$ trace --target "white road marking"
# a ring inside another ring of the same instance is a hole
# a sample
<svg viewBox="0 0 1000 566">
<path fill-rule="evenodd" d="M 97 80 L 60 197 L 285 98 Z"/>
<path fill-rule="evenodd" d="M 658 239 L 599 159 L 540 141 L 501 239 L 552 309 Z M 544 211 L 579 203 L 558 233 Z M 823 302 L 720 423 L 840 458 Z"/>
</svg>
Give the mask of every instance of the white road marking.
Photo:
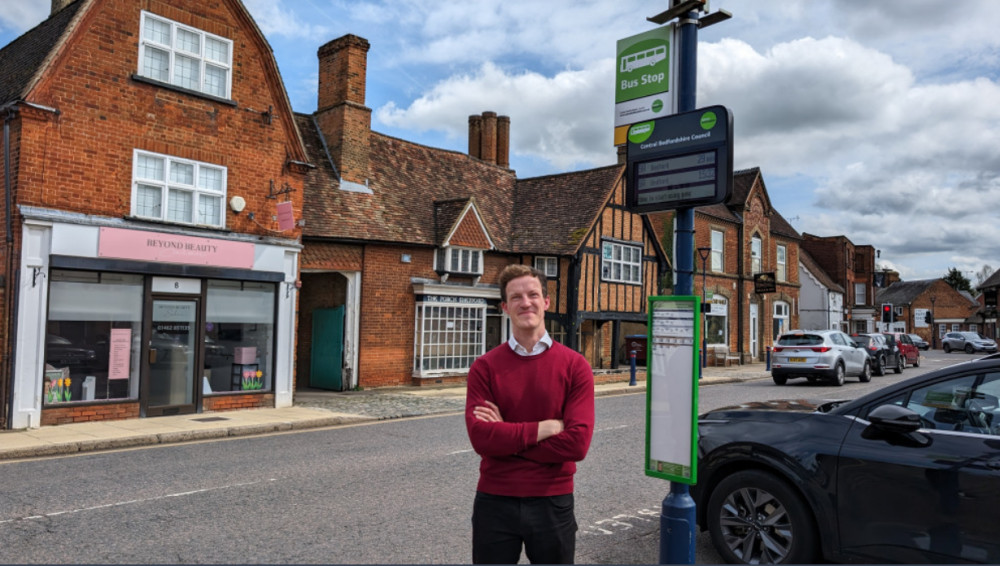
<svg viewBox="0 0 1000 566">
<path fill-rule="evenodd" d="M 182 497 L 215 491 L 253 485 L 265 482 L 278 481 L 273 477 L 272 479 L 250 482 L 238 483 L 217 487 L 167 494 L 154 497 L 137 499 L 117 502 L 70 510 L 53 512 L 40 515 L 35 515 L 12 519 L 0 520 L 0 525 L 21 521 L 42 519 L 55 517 L 66 514 L 70 514 L 141 503 L 154 501 L 177 497 Z"/>
</svg>

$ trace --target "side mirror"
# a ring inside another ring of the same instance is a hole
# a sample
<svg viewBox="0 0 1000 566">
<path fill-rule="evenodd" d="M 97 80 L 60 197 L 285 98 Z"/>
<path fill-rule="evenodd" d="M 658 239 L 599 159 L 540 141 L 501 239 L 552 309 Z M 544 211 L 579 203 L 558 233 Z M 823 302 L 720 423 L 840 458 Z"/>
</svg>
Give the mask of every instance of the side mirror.
<svg viewBox="0 0 1000 566">
<path fill-rule="evenodd" d="M 870 412 L 867 419 L 877 428 L 886 432 L 901 433 L 911 433 L 916 431 L 922 427 L 921 419 L 919 415 L 910 409 L 897 405 L 881 405 Z"/>
</svg>

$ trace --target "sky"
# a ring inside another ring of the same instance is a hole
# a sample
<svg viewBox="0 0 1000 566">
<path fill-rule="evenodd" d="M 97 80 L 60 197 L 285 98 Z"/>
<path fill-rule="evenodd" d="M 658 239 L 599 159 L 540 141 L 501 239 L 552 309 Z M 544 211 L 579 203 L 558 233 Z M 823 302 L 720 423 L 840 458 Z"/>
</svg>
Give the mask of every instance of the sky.
<svg viewBox="0 0 1000 566">
<path fill-rule="evenodd" d="M 733 18 L 698 31 L 697 106 L 725 105 L 734 117 L 734 168 L 760 167 L 773 206 L 800 232 L 821 236 L 846 235 L 855 245 L 871 245 L 880 251 L 877 268 L 898 270 L 903 280 L 938 278 L 955 267 L 974 283 L 983 266 L 1000 267 L 1000 33 L 1000 2 L 993 0 L 710 0 L 710 11 L 726 10 Z M 368 39 L 367 101 L 375 131 L 434 147 L 468 151 L 468 116 L 491 110 L 511 118 L 510 162 L 520 179 L 616 164 L 613 128 L 616 41 L 658 27 L 646 20 L 668 8 L 668 1 L 605 0 L 243 0 L 273 49 L 293 110 L 311 114 L 316 108 L 318 47 L 348 33 Z M 49 16 L 49 0 L 0 0 L 0 45 L 5 45 Z"/>
</svg>

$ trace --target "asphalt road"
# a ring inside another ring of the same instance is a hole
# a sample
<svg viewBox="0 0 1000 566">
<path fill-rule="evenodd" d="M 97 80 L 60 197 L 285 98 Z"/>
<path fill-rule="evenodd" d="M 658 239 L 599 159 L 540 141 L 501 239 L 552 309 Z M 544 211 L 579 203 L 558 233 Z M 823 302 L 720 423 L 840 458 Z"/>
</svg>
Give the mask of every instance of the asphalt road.
<svg viewBox="0 0 1000 566">
<path fill-rule="evenodd" d="M 460 415 L 446 415 L 283 434 L 4 463 L 0 464 L 0 563 L 469 563 L 469 517 L 479 458 L 471 451 Z M 596 431 L 589 456 L 579 467 L 577 479 L 578 563 L 658 563 L 660 507 L 670 483 L 643 475 L 645 395 L 633 394 L 598 398 Z M 777 398 L 851 397 L 934 367 L 976 356 L 925 352 L 925 367 L 874 378 L 870 384 L 850 382 L 839 388 L 794 381 L 780 388 L 768 380 L 701 387 L 700 410 L 751 400 Z M 697 563 L 717 563 L 719 559 L 702 534 L 697 535 Z"/>
</svg>

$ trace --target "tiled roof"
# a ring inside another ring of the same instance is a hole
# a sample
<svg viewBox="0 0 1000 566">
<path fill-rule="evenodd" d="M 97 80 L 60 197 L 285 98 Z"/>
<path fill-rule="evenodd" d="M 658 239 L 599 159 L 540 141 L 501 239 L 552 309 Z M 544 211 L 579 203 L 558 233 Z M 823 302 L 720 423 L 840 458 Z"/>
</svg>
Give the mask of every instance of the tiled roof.
<svg viewBox="0 0 1000 566">
<path fill-rule="evenodd" d="M 517 182 L 513 221 L 512 250 L 517 253 L 544 253 L 567 254 L 575 253 L 584 235 L 593 225 L 615 189 L 624 170 L 623 165 L 614 165 L 597 169 L 525 179 Z"/>
<path fill-rule="evenodd" d="M 511 170 L 488 164 L 462 153 L 429 147 L 374 132 L 370 133 L 370 194 L 340 190 L 337 175 L 324 149 L 321 135 L 311 116 L 298 114 L 296 118 L 312 162 L 317 167 L 307 175 L 304 211 L 304 237 L 346 240 L 393 242 L 436 246 L 435 201 L 475 197 L 478 209 L 500 249 L 510 249 L 505 234 L 509 233 L 512 194 L 516 178 Z"/>
<path fill-rule="evenodd" d="M 991 275 L 981 284 L 976 287 L 977 290 L 984 290 L 1000 286 L 1000 270 L 997 270 Z"/>
<path fill-rule="evenodd" d="M 905 281 L 897 281 L 888 287 L 876 292 L 875 303 L 888 303 L 900 305 L 905 304 L 910 304 L 936 282 L 940 279 L 925 279 L 927 280 Z"/>
<path fill-rule="evenodd" d="M 23 99 L 34 78 L 71 23 L 81 7 L 88 2 L 84 0 L 76 0 L 32 29 L 26 32 L 0 50 L 0 104 Z"/>
<path fill-rule="evenodd" d="M 799 247 L 799 260 L 808 271 L 826 287 L 830 290 L 835 292 L 844 293 L 843 287 L 836 283 L 805 249 Z"/>
<path fill-rule="evenodd" d="M 318 126 L 310 115 L 297 114 L 296 118 L 312 162 L 317 166 L 307 176 L 304 211 L 306 238 L 391 242 L 435 246 L 441 243 L 468 202 L 472 198 L 498 252 L 569 254 L 575 253 L 583 233 L 591 228 L 620 179 L 624 166 L 618 165 L 577 172 L 518 180 L 511 170 L 486 163 L 462 153 L 429 147 L 374 132 L 370 133 L 370 194 L 340 190 L 337 174 L 326 152 Z"/>
</svg>

